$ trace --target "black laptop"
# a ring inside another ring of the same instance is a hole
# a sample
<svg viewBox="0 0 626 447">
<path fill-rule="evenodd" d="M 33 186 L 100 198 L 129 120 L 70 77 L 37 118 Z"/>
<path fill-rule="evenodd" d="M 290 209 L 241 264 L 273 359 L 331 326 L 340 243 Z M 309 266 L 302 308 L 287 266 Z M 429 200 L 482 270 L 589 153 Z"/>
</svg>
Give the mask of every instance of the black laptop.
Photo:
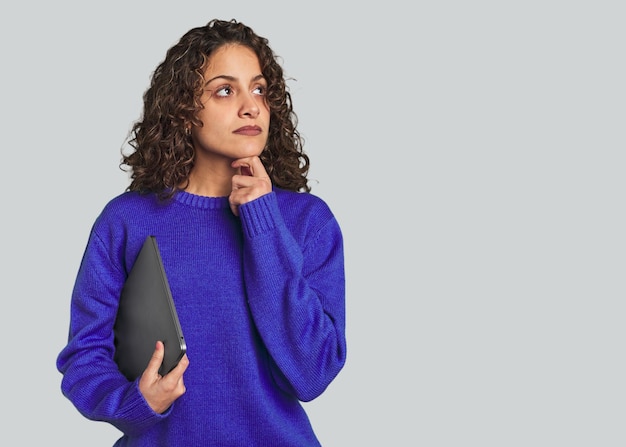
<svg viewBox="0 0 626 447">
<path fill-rule="evenodd" d="M 142 375 L 151 358 L 158 340 L 163 341 L 165 350 L 163 362 L 159 371 L 160 375 L 165 375 L 175 367 L 186 352 L 186 345 L 155 236 L 148 236 L 145 241 L 122 289 L 116 321 L 114 326 L 115 360 L 121 372 L 131 381 Z"/>
</svg>

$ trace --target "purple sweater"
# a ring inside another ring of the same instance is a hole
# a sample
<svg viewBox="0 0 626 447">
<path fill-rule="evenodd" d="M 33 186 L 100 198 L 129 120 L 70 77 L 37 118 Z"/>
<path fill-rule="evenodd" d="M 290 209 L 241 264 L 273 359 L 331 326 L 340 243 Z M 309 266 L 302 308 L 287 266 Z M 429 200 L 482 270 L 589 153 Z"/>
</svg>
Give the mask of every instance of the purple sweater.
<svg viewBox="0 0 626 447">
<path fill-rule="evenodd" d="M 126 192 L 109 202 L 94 223 L 74 286 L 68 344 L 58 356 L 57 367 L 63 375 L 61 391 L 86 418 L 109 422 L 124 433 L 115 446 L 200 446 L 281 446 L 320 446 L 300 401 L 309 401 L 320 395 L 341 370 L 346 360 L 345 320 L 345 284 L 342 234 L 337 222 L 326 204 L 313 194 L 291 192 L 276 188 L 272 192 L 240 207 L 240 217 L 233 216 L 226 197 L 212 198 L 180 192 L 169 202 L 159 202 L 155 196 Z M 147 235 L 156 236 L 185 338 L 190 365 L 184 375 L 186 391 L 163 415 L 153 412 L 139 392 L 138 379 L 129 383 L 114 364 L 113 328 L 121 287 Z"/>
</svg>

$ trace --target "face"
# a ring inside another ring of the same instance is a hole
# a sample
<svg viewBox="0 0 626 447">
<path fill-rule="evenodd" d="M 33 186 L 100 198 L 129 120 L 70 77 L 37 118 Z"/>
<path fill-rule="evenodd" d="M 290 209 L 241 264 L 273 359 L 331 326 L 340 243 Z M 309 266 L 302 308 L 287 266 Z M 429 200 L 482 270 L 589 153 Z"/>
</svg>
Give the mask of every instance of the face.
<svg viewBox="0 0 626 447">
<path fill-rule="evenodd" d="M 269 121 L 269 110 L 265 96 L 267 84 L 261 73 L 260 65 L 256 55 L 250 48 L 240 45 L 226 45 L 216 50 L 209 59 L 204 75 L 205 87 L 201 100 L 204 106 L 198 115 L 204 126 L 192 128 L 192 137 L 198 159 L 223 159 L 228 161 L 260 154 L 264 148 L 268 137 Z"/>
</svg>

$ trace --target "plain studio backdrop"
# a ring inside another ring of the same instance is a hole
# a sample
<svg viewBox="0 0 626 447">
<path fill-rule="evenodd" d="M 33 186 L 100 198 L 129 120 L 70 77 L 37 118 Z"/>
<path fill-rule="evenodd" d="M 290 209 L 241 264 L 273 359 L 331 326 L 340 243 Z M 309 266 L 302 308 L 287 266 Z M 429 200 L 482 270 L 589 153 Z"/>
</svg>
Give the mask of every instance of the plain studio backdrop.
<svg viewBox="0 0 626 447">
<path fill-rule="evenodd" d="M 321 397 L 305 406 L 324 447 L 381 446 L 626 446 L 624 235 L 625 87 L 625 12 L 620 1 L 474 1 L 402 2 L 394 0 L 374 3 L 308 2 L 115 1 L 94 3 L 73 1 L 5 3 L 0 12 L 2 149 L 2 237 L 3 438 L 17 445 L 111 446 L 121 433 L 107 424 L 86 420 L 61 393 L 55 359 L 67 340 L 71 290 L 92 223 L 107 201 L 123 191 L 129 180 L 118 168 L 121 147 L 140 110 L 151 72 L 183 33 L 214 18 L 238 18 L 266 38 L 283 61 L 311 164 L 312 192 L 327 200 L 343 228 L 346 252 L 348 361 L 344 370 Z"/>
</svg>

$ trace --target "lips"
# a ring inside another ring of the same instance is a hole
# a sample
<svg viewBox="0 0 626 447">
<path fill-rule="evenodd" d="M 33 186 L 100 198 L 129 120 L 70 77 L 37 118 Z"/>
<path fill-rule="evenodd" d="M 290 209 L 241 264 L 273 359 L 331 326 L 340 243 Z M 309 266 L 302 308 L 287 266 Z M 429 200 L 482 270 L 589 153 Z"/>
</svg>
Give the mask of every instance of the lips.
<svg viewBox="0 0 626 447">
<path fill-rule="evenodd" d="M 261 127 L 255 126 L 244 126 L 234 131 L 233 133 L 240 135 L 251 136 L 255 136 L 259 135 L 262 131 Z"/>
</svg>

